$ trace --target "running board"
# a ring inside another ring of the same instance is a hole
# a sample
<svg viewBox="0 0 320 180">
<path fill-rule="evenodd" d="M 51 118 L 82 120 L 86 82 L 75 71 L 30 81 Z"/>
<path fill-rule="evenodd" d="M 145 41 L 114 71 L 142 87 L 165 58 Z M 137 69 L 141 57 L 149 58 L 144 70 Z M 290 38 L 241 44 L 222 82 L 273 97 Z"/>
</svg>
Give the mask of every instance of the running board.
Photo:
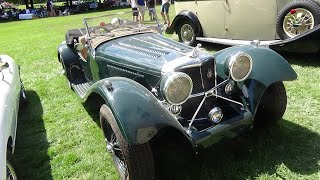
<svg viewBox="0 0 320 180">
<path fill-rule="evenodd" d="M 240 40 L 228 39 L 214 38 L 210 38 L 196 37 L 196 40 L 201 41 L 212 43 L 226 45 L 230 46 L 243 45 L 251 45 L 256 43 L 257 41 L 258 40 L 251 41 L 253 40 Z M 279 40 L 272 40 L 270 41 L 259 41 L 259 46 L 267 46 L 271 44 L 271 43 L 275 43 L 281 41 Z"/>
<path fill-rule="evenodd" d="M 84 98 L 85 95 L 91 86 L 89 82 L 84 82 L 86 83 L 74 84 L 72 83 L 71 85 L 74 91 L 82 98 Z"/>
</svg>

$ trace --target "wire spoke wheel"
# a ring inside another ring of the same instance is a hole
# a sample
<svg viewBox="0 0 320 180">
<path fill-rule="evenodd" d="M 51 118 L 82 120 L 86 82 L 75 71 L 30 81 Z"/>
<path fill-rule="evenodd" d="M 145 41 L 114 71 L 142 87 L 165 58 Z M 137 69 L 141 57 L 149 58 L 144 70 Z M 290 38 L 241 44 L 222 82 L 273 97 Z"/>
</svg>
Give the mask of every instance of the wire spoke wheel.
<svg viewBox="0 0 320 180">
<path fill-rule="evenodd" d="M 7 161 L 6 168 L 6 175 L 7 179 L 5 180 L 17 180 L 17 177 L 13 167 L 10 162 Z"/>
<path fill-rule="evenodd" d="M 111 127 L 107 127 L 107 137 L 105 138 L 107 146 L 107 149 L 108 151 L 111 155 L 117 168 L 120 172 L 122 174 L 126 177 L 128 174 L 127 165 L 126 165 L 124 157 L 123 152 L 120 146 L 116 136 Z"/>
<path fill-rule="evenodd" d="M 181 27 L 181 37 L 183 42 L 189 43 L 193 41 L 194 37 L 194 31 L 190 24 L 183 24 Z"/>
<path fill-rule="evenodd" d="M 297 9 L 292 9 L 285 17 L 283 23 L 283 27 L 284 31 L 289 37 L 293 37 L 303 33 L 311 29 L 315 26 L 315 20 L 313 15 L 309 10 L 302 8 L 295 8 Z"/>
<path fill-rule="evenodd" d="M 106 105 L 102 105 L 100 109 L 100 122 L 101 126 L 105 139 L 107 150 L 110 154 L 112 156 L 115 167 L 119 174 L 121 180 L 149 180 L 154 179 L 155 174 L 153 157 L 151 149 L 148 143 L 142 144 L 129 144 L 122 134 L 119 128 L 110 108 Z"/>
<path fill-rule="evenodd" d="M 276 22 L 276 31 L 279 38 L 283 40 L 284 39 L 292 38 L 298 35 L 305 33 L 319 24 L 320 24 L 320 5 L 317 1 L 313 0 L 293 0 L 289 2 L 279 11 Z"/>
</svg>

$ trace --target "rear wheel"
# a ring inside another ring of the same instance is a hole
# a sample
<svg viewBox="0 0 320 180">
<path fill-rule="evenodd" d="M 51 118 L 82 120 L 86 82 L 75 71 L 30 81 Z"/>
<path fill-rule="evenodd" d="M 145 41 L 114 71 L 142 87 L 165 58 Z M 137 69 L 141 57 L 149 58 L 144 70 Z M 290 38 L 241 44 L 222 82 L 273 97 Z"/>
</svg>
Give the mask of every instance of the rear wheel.
<svg viewBox="0 0 320 180">
<path fill-rule="evenodd" d="M 104 134 L 105 140 L 107 146 L 107 150 L 113 158 L 114 164 L 122 180 L 152 180 L 155 174 L 154 169 L 154 162 L 152 152 L 149 143 L 138 145 L 130 145 L 124 138 L 120 130 L 110 109 L 106 105 L 102 105 L 100 109 L 100 123 Z"/>
<path fill-rule="evenodd" d="M 294 37 L 307 31 L 311 29 L 320 23 L 320 7 L 318 3 L 311 0 L 295 0 L 290 2 L 282 8 L 278 15 L 276 22 L 276 29 L 277 33 L 281 40 L 282 39 L 286 39 Z"/>
<path fill-rule="evenodd" d="M 254 125 L 257 127 L 263 127 L 271 125 L 281 119 L 286 109 L 287 101 L 287 97 L 285 88 L 282 82 L 278 82 L 269 86 L 265 91 L 261 99 L 255 116 Z"/>
</svg>

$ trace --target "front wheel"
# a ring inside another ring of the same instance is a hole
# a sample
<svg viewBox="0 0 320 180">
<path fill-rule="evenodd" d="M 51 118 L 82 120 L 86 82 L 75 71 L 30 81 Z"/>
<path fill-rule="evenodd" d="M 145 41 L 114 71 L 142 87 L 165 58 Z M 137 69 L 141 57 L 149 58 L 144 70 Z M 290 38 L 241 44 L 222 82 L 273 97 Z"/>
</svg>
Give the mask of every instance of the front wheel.
<svg viewBox="0 0 320 180">
<path fill-rule="evenodd" d="M 285 88 L 282 82 L 278 82 L 271 85 L 267 88 L 262 96 L 262 97 L 258 106 L 257 111 L 255 116 L 254 125 L 256 127 L 263 127 L 271 125 L 281 119 L 286 109 L 287 103 L 287 97 Z"/>
<path fill-rule="evenodd" d="M 311 29 L 320 23 L 320 8 L 319 4 L 311 0 L 294 0 L 285 5 L 281 10 L 278 15 L 276 22 L 276 31 L 280 39 L 286 39 L 294 37 L 307 31 Z"/>
<path fill-rule="evenodd" d="M 139 145 L 130 145 L 124 138 L 119 128 L 113 115 L 111 110 L 106 105 L 102 105 L 100 109 L 100 124 L 104 134 L 105 140 L 107 146 L 107 150 L 111 155 L 113 159 L 115 167 L 119 174 L 122 180 L 150 180 L 154 179 L 155 174 L 154 169 L 154 162 L 152 152 L 150 147 L 148 143 Z"/>
<path fill-rule="evenodd" d="M 195 46 L 196 44 L 196 35 L 195 26 L 192 22 L 185 20 L 179 25 L 177 32 L 179 39 L 179 41 L 183 43 L 191 46 Z"/>
</svg>

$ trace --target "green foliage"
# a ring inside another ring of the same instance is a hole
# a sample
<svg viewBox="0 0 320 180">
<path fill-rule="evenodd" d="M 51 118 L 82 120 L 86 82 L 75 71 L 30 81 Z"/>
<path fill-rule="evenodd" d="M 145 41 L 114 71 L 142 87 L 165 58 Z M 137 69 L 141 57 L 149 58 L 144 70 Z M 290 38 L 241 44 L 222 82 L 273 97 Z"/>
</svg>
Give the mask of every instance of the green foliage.
<svg viewBox="0 0 320 180">
<path fill-rule="evenodd" d="M 0 24 L 0 54 L 7 54 L 13 57 L 21 67 L 21 72 L 29 100 L 29 104 L 26 109 L 22 109 L 19 117 L 15 155 L 19 179 L 119 179 L 110 157 L 106 152 L 106 148 L 101 130 L 97 124 L 97 112 L 83 105 L 75 93 L 68 88 L 61 66 L 57 58 L 57 46 L 64 40 L 65 32 L 69 29 L 83 27 L 82 18 L 124 11 L 122 9 L 109 11 L 58 17 L 11 22 Z M 283 120 L 275 127 L 267 131 L 255 131 L 248 136 L 244 136 L 217 145 L 205 151 L 197 158 L 192 161 L 179 171 L 169 174 L 167 179 L 201 179 L 205 180 L 212 179 L 320 179 L 320 124 L 319 120 L 320 108 L 320 68 L 319 56 L 303 56 L 286 56 L 300 77 L 295 81 L 285 83 L 288 95 L 288 107 Z M 220 46 L 205 45 L 204 47 L 212 52 L 217 50 Z M 172 20 L 175 13 L 172 5 L 170 10 Z M 176 38 L 176 36 L 166 35 L 168 37 Z M 159 5 L 156 11 L 159 12 Z"/>
</svg>

